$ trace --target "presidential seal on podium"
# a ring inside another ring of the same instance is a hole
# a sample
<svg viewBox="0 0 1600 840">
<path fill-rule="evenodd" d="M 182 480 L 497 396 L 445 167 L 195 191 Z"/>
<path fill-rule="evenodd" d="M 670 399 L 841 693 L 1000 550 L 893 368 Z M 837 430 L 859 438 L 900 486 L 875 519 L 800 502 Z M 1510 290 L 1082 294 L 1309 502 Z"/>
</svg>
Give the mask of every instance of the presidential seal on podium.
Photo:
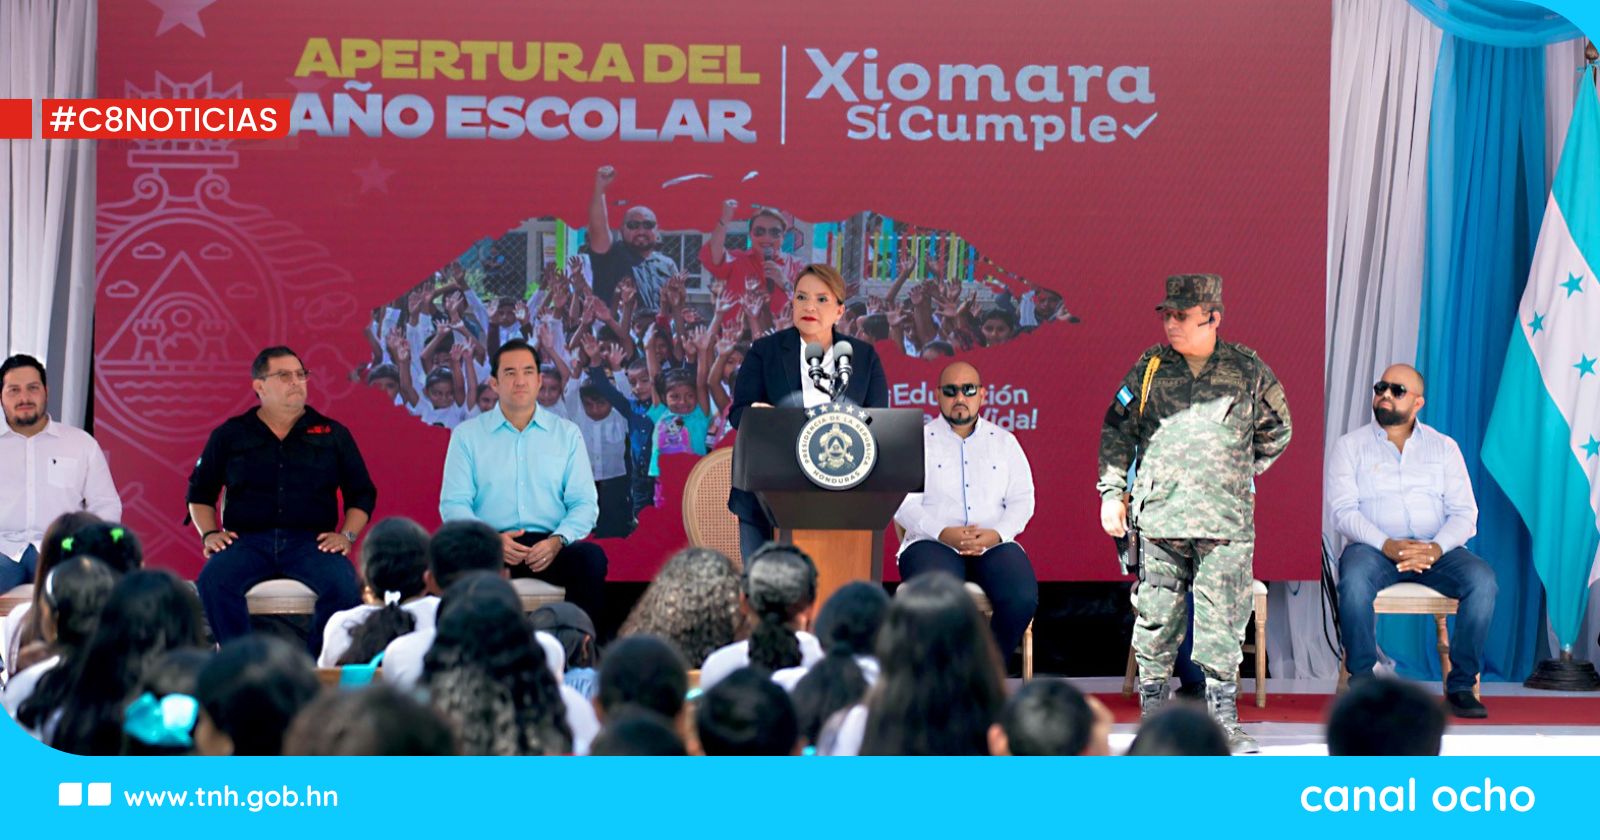
<svg viewBox="0 0 1600 840">
<path fill-rule="evenodd" d="M 801 427 L 796 440 L 796 454 L 802 471 L 811 482 L 824 489 L 843 490 L 855 487 L 869 476 L 877 460 L 877 445 L 868 427 L 869 413 L 861 408 L 832 402 L 806 410 L 807 422 Z"/>
</svg>

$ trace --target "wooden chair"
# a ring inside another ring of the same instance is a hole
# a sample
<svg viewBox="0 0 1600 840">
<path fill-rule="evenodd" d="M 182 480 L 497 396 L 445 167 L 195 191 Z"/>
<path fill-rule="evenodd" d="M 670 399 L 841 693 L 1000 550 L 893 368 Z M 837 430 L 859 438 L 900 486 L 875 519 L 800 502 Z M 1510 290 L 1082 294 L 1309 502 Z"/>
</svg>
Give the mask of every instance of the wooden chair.
<svg viewBox="0 0 1600 840">
<path fill-rule="evenodd" d="M 287 579 L 271 579 L 255 585 L 245 594 L 250 615 L 311 615 L 314 611 L 316 595 L 308 586 L 298 581 Z"/>
<path fill-rule="evenodd" d="M 530 613 L 547 604 L 565 601 L 565 589 L 534 578 L 513 579 L 511 583 L 522 603 L 524 611 Z"/>
<path fill-rule="evenodd" d="M 1448 618 L 1456 613 L 1459 607 L 1459 600 L 1444 596 L 1432 588 L 1415 582 L 1401 582 L 1378 591 L 1374 601 L 1374 614 L 1432 615 L 1435 621 L 1437 634 L 1437 648 L 1441 669 L 1441 683 L 1445 685 L 1450 670 Z M 1342 656 L 1338 687 L 1340 693 L 1347 688 L 1349 675 L 1347 656 Z M 1474 683 L 1473 696 L 1480 696 L 1481 678 Z"/>
<path fill-rule="evenodd" d="M 736 568 L 742 568 L 738 519 L 726 508 L 731 487 L 731 466 L 733 450 L 730 446 L 713 450 L 698 460 L 688 476 L 682 495 L 684 528 L 690 546 L 713 548 L 732 559 Z"/>
<path fill-rule="evenodd" d="M 29 584 L 22 584 L 0 595 L 0 617 L 10 613 L 13 609 L 22 604 L 31 602 L 33 595 L 33 586 Z"/>
<path fill-rule="evenodd" d="M 1256 706 L 1264 709 L 1267 705 L 1266 695 L 1267 655 L 1266 642 L 1268 585 L 1256 579 L 1252 585 L 1253 609 L 1255 628 L 1255 642 L 1243 644 L 1243 653 L 1254 655 L 1255 669 L 1255 688 Z M 1137 682 L 1137 666 L 1133 649 L 1130 643 L 1123 688 L 1123 696 L 1133 696 Z"/>
</svg>

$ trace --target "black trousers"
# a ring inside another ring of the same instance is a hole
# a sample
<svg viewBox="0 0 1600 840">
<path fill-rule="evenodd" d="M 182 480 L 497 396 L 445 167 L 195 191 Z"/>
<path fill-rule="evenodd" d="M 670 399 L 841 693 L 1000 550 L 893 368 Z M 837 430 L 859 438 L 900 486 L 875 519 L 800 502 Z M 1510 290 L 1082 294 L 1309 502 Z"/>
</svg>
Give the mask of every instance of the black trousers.
<svg viewBox="0 0 1600 840">
<path fill-rule="evenodd" d="M 608 569 L 608 559 L 603 549 L 598 544 L 580 540 L 564 547 L 543 571 L 533 572 L 525 565 L 507 565 L 512 578 L 534 578 L 565 588 L 567 601 L 583 609 L 597 626 L 603 621 L 604 597 L 604 584 Z M 549 538 L 549 534 L 525 533 L 515 541 L 527 547 Z"/>
<path fill-rule="evenodd" d="M 945 571 L 960 579 L 975 583 L 982 588 L 993 606 L 991 629 L 1003 657 L 1008 657 L 1019 645 L 1029 623 L 1033 619 L 1038 603 L 1038 583 L 1030 562 L 1022 548 L 1015 542 L 1002 543 L 975 557 L 963 556 L 949 546 L 935 540 L 918 540 L 905 548 L 898 558 L 899 568 L 904 581 L 932 571 Z"/>
</svg>

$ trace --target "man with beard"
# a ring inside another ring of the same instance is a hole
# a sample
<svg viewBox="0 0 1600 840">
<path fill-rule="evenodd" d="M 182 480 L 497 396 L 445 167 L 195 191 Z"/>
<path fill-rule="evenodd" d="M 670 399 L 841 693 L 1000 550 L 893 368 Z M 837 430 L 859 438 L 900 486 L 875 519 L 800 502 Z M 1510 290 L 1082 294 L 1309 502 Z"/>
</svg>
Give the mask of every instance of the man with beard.
<svg viewBox="0 0 1600 840">
<path fill-rule="evenodd" d="M 986 393 L 976 369 L 967 362 L 953 362 L 941 372 L 937 398 L 941 416 L 924 425 L 925 491 L 907 495 L 894 518 L 905 530 L 897 561 L 904 580 L 933 571 L 944 571 L 981 586 L 994 607 L 990 625 L 1002 654 L 1008 655 L 1021 640 L 1038 604 L 1038 583 L 1027 554 L 1016 541 L 1034 512 L 1034 486 L 1029 462 L 1013 434 L 979 417 Z"/>
<path fill-rule="evenodd" d="M 591 258 L 593 292 L 609 307 L 616 306 L 617 283 L 626 275 L 633 278 L 642 311 L 655 312 L 659 310 L 661 288 L 680 270 L 672 259 L 656 250 L 660 244 L 660 232 L 655 214 L 650 208 L 640 205 L 631 207 L 624 213 L 622 229 L 614 232 L 609 227 L 606 190 L 617 174 L 612 166 L 603 166 L 597 171 L 589 209 L 588 248 Z"/>
<path fill-rule="evenodd" d="M 1460 602 L 1450 645 L 1451 669 L 1445 683 L 1450 710 L 1460 718 L 1485 718 L 1488 712 L 1474 694 L 1497 591 L 1494 569 L 1464 546 L 1475 533 L 1477 510 L 1470 478 L 1457 443 L 1416 418 L 1425 403 L 1423 377 L 1408 364 L 1390 365 L 1374 386 L 1373 423 L 1343 435 L 1330 453 L 1325 474 L 1325 497 L 1338 531 L 1350 541 L 1340 557 L 1338 582 L 1340 631 L 1352 682 L 1372 678 L 1376 657 L 1374 598 L 1381 589 L 1399 582 L 1418 582 Z"/>
<path fill-rule="evenodd" d="M 1100 442 L 1098 491 L 1101 497 L 1101 525 L 1108 535 L 1121 538 L 1136 527 L 1141 560 L 1132 601 L 1137 614 L 1132 643 L 1139 671 L 1142 715 L 1150 716 L 1170 698 L 1168 682 L 1187 627 L 1188 593 L 1194 596 L 1194 641 L 1192 658 L 1205 674 L 1207 710 L 1227 734 L 1232 753 L 1257 752 L 1258 744 L 1239 726 L 1237 710 L 1238 676 L 1244 633 L 1252 611 L 1254 482 L 1287 448 L 1293 431 L 1283 388 L 1272 371 L 1248 346 L 1218 340 L 1223 316 L 1222 277 L 1210 273 L 1168 276 L 1165 301 L 1156 306 L 1168 343 L 1147 349 L 1122 381 L 1104 418 Z"/>
<path fill-rule="evenodd" d="M 107 521 L 119 521 L 123 509 L 103 452 L 93 438 L 83 431 L 51 420 L 46 410 L 48 393 L 45 368 L 36 358 L 18 353 L 0 364 L 0 401 L 6 423 L 0 427 L 0 475 L 7 477 L 0 484 L 0 595 L 31 580 L 44 530 L 61 514 L 84 509 Z"/>
</svg>

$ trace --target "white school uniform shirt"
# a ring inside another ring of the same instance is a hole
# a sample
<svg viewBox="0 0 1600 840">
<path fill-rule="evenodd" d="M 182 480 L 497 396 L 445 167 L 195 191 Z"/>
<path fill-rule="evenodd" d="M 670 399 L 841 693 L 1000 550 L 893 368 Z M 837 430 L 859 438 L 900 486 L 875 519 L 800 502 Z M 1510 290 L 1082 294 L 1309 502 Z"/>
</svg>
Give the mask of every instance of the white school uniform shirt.
<svg viewBox="0 0 1600 840">
<path fill-rule="evenodd" d="M 370 615 L 382 608 L 376 605 L 363 604 L 356 607 L 338 612 L 331 616 L 325 626 L 323 645 L 317 663 L 318 667 L 337 667 L 338 660 L 350 647 L 353 633 Z M 427 595 L 402 604 L 401 608 L 412 615 L 415 620 L 414 630 L 434 628 L 439 598 L 432 595 Z"/>
<path fill-rule="evenodd" d="M 907 495 L 894 518 L 906 530 L 899 551 L 919 540 L 936 540 L 945 527 L 973 525 L 997 531 L 1003 543 L 1014 541 L 1030 520 L 1036 503 L 1030 464 L 1014 434 L 982 418 L 977 420 L 969 437 L 961 438 L 941 415 L 924 425 L 925 490 Z"/>
<path fill-rule="evenodd" d="M 773 673 L 772 680 L 792 694 L 798 684 L 809 672 L 814 665 L 803 665 L 781 669 Z M 854 657 L 869 689 L 875 684 L 879 671 L 879 664 L 875 657 L 868 655 Z"/>
<path fill-rule="evenodd" d="M 44 430 L 28 438 L 11 430 L 8 424 L 0 424 L 0 474 L 7 477 L 0 481 L 0 554 L 15 561 L 29 544 L 39 549 L 45 527 L 66 512 L 86 510 L 107 521 L 116 522 L 122 518 L 122 505 L 102 450 L 93 437 L 81 430 L 47 418 Z"/>
<path fill-rule="evenodd" d="M 749 640 L 734 643 L 721 648 L 708 655 L 701 667 L 700 689 L 707 691 L 734 672 L 750 664 Z M 802 658 L 801 668 L 808 669 L 823 658 L 824 653 L 817 638 L 808 632 L 800 631 L 796 633 L 798 639 Z"/>
<path fill-rule="evenodd" d="M 612 407 L 606 417 L 599 421 L 592 420 L 585 411 L 580 410 L 573 421 L 578 427 L 584 440 L 595 482 L 619 477 L 626 474 L 626 456 L 629 429 L 627 421 Z"/>
<path fill-rule="evenodd" d="M 21 706 L 34 692 L 39 682 L 45 674 L 59 665 L 61 660 L 60 656 L 56 655 L 35 664 L 17 673 L 7 684 L 3 693 L 0 693 L 0 702 L 11 717 L 15 719 Z"/>
<path fill-rule="evenodd" d="M 450 429 L 469 418 L 468 410 L 465 405 L 452 403 L 443 408 L 436 408 L 425 394 L 420 394 L 418 403 L 410 408 L 411 412 L 422 420 L 423 424 L 441 426 Z"/>
</svg>

